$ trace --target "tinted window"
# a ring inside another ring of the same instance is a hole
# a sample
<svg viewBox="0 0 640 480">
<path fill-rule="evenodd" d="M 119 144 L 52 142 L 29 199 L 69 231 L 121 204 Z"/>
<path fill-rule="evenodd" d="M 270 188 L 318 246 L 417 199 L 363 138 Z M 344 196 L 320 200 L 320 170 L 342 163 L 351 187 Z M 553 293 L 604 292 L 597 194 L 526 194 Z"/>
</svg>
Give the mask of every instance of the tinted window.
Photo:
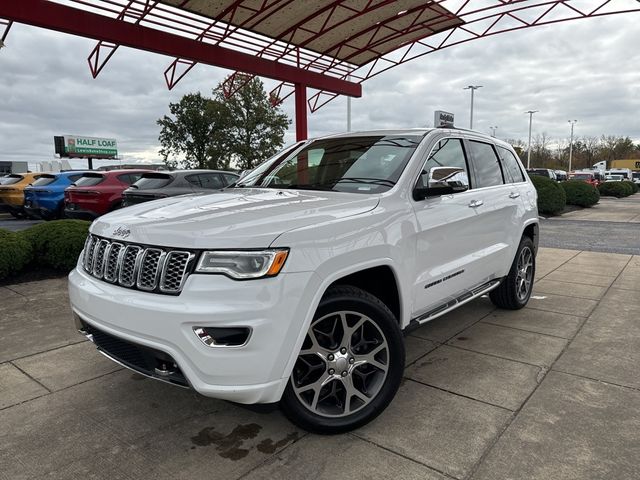
<svg viewBox="0 0 640 480">
<path fill-rule="evenodd" d="M 229 174 L 223 174 L 224 179 L 228 185 L 229 184 L 234 183 L 239 177 L 240 176 Z"/>
<path fill-rule="evenodd" d="M 548 170 L 546 169 L 530 169 L 526 171 L 529 175 L 533 175 L 544 176 L 549 178 L 550 176 L 550 174 Z"/>
<path fill-rule="evenodd" d="M 140 173 L 130 173 L 132 174 L 127 174 L 119 175 L 118 178 L 120 181 L 128 185 L 130 185 L 134 183 L 141 178 L 142 174 Z"/>
<path fill-rule="evenodd" d="M 71 175 L 68 177 L 70 182 L 73 183 L 77 181 L 78 179 L 82 177 L 82 174 L 74 174 L 76 175 Z"/>
<path fill-rule="evenodd" d="M 512 183 L 516 183 L 525 181 L 524 175 L 520 167 L 517 159 L 511 151 L 507 149 L 502 147 L 498 147 L 497 149 L 501 160 L 506 179 Z"/>
<path fill-rule="evenodd" d="M 432 150 L 424 167 L 421 177 L 422 186 L 427 186 L 428 182 L 428 175 L 431 169 L 437 167 L 455 167 L 463 169 L 465 173 L 467 182 L 468 182 L 468 171 L 465 153 L 461 139 L 449 139 L 440 140 Z"/>
<path fill-rule="evenodd" d="M 185 177 L 185 180 L 192 185 L 197 187 L 201 187 L 200 179 L 198 175 L 190 175 Z"/>
<path fill-rule="evenodd" d="M 142 190 L 162 188 L 169 184 L 172 179 L 171 175 L 163 174 L 145 174 L 132 185 Z"/>
<path fill-rule="evenodd" d="M 57 177 L 51 176 L 42 176 L 35 180 L 32 184 L 32 186 L 36 186 L 35 187 L 48 185 L 54 182 L 56 178 Z"/>
<path fill-rule="evenodd" d="M 84 175 L 75 182 L 75 186 L 81 187 L 94 186 L 100 183 L 104 180 L 104 176 L 97 174 L 99 175 Z"/>
<path fill-rule="evenodd" d="M 474 169 L 477 184 L 476 188 L 488 187 L 498 185 L 502 185 L 504 182 L 500 164 L 492 145 L 486 143 L 474 141 L 469 142 L 473 158 Z"/>
<path fill-rule="evenodd" d="M 10 175 L 2 178 L 1 185 L 10 185 L 15 184 L 21 181 L 24 178 L 20 175 Z"/>
<path fill-rule="evenodd" d="M 202 188 L 211 189 L 220 189 L 224 187 L 222 180 L 218 174 L 212 174 L 202 174 L 198 175 Z"/>
</svg>

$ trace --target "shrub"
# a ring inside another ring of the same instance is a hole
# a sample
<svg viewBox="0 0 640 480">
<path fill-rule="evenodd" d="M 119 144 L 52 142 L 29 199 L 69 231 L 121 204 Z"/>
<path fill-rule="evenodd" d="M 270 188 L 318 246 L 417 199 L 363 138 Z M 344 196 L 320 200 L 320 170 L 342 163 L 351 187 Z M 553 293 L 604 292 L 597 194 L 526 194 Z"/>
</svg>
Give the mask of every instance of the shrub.
<svg viewBox="0 0 640 480">
<path fill-rule="evenodd" d="M 31 260 L 33 252 L 30 244 L 18 234 L 4 230 L 0 230 L 0 279 L 19 273 Z"/>
<path fill-rule="evenodd" d="M 630 188 L 624 185 L 623 182 L 614 182 L 605 182 L 600 184 L 598 188 L 601 196 L 611 196 L 619 198 L 624 197 L 630 195 Z"/>
<path fill-rule="evenodd" d="M 22 237 L 30 243 L 33 250 L 34 263 L 38 266 L 49 267 L 67 272 L 73 269 L 82 250 L 88 233 L 90 222 L 79 220 L 59 220 L 36 225 L 20 233 Z"/>
<path fill-rule="evenodd" d="M 566 197 L 564 189 L 560 185 L 560 184 L 546 177 L 532 175 L 531 180 L 537 191 L 538 197 L 538 209 L 540 213 L 556 214 L 560 212 L 565 208 L 566 202 Z"/>
<path fill-rule="evenodd" d="M 634 182 L 630 181 L 623 181 L 622 184 L 626 186 L 627 186 L 630 191 L 630 195 L 634 194 L 638 192 L 639 188 Z"/>
<path fill-rule="evenodd" d="M 560 184 L 564 190 L 566 195 L 566 203 L 570 205 L 575 205 L 585 207 L 589 207 L 598 203 L 600 196 L 598 189 L 589 183 L 579 180 L 569 180 Z"/>
</svg>

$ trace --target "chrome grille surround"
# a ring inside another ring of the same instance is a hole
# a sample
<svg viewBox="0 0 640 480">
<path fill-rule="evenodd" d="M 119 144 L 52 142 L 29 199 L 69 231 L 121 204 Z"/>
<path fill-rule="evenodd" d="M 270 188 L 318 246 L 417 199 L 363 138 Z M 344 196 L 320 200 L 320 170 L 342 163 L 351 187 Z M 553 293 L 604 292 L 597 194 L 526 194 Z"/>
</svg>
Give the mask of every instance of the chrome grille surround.
<svg viewBox="0 0 640 480">
<path fill-rule="evenodd" d="M 195 252 L 168 248 L 143 245 L 120 242 L 89 235 L 85 243 L 85 247 L 82 258 L 82 264 L 85 272 L 98 279 L 127 288 L 138 289 L 143 291 L 173 295 L 178 295 L 181 291 L 194 263 Z"/>
</svg>

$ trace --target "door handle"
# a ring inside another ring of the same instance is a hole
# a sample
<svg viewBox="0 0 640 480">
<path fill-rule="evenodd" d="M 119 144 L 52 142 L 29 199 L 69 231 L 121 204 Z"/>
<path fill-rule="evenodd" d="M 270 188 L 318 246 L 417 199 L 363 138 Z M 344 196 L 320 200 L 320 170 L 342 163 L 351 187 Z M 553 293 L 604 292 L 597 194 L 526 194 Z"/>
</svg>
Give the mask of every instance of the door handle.
<svg viewBox="0 0 640 480">
<path fill-rule="evenodd" d="M 483 205 L 484 202 L 481 200 L 472 200 L 469 204 L 468 206 L 471 208 L 476 208 L 482 205 Z"/>
<path fill-rule="evenodd" d="M 514 199 L 519 197 L 520 195 L 520 193 L 516 192 L 512 192 L 509 194 L 509 198 Z"/>
</svg>

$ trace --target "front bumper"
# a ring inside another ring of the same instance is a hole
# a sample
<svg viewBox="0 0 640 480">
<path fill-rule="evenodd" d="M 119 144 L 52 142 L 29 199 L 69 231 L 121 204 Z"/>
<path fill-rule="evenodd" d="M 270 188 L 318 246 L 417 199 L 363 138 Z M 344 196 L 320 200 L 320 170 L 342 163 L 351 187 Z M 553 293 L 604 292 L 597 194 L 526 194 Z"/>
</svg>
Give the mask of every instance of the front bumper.
<svg viewBox="0 0 640 480">
<path fill-rule="evenodd" d="M 314 297 L 320 285 L 319 278 L 312 272 L 282 274 L 274 278 L 238 282 L 224 276 L 192 274 L 187 280 L 180 296 L 171 296 L 132 290 L 112 285 L 89 276 L 81 269 L 76 269 L 69 275 L 69 291 L 72 307 L 79 330 L 83 327 L 80 321 L 120 340 L 159 351 L 171 357 L 188 384 L 203 395 L 243 403 L 271 403 L 279 400 L 289 378 L 292 359 L 300 348 L 301 334 L 312 314 Z M 247 344 L 241 347 L 210 347 L 203 344 L 193 331 L 193 327 L 250 327 L 252 334 Z"/>
</svg>

